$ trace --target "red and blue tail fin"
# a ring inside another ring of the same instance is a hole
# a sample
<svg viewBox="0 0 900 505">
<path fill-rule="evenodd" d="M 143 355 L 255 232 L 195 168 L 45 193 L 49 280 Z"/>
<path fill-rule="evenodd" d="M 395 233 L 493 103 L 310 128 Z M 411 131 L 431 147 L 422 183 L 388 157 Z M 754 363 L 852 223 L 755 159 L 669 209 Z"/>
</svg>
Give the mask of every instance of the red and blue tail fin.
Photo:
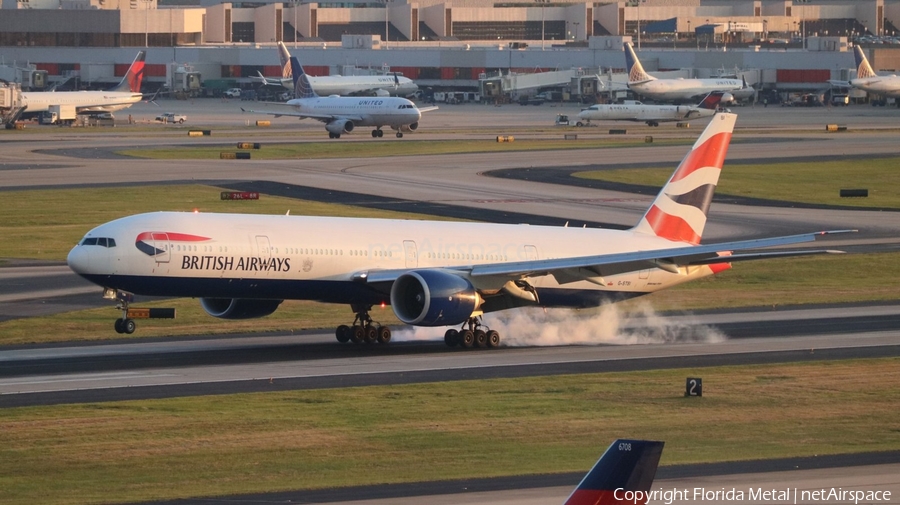
<svg viewBox="0 0 900 505">
<path fill-rule="evenodd" d="M 730 102 L 734 100 L 733 96 L 729 93 L 721 91 L 713 91 L 706 96 L 697 106 L 698 108 L 712 110 L 716 110 L 721 102 Z"/>
<path fill-rule="evenodd" d="M 109 91 L 124 92 L 141 93 L 141 86 L 145 68 L 145 51 L 139 51 L 139 52 L 120 83 Z"/>
<path fill-rule="evenodd" d="M 631 440 L 620 439 L 613 442 L 565 502 L 564 505 L 598 505 L 626 503 L 624 492 L 627 491 L 647 493 L 652 485 L 665 442 L 657 441 Z"/>
<path fill-rule="evenodd" d="M 705 227 L 708 212 L 728 149 L 737 115 L 728 113 L 717 113 L 675 171 L 668 182 L 662 189 L 642 219 L 631 231 L 695 245 L 699 244 Z"/>
</svg>

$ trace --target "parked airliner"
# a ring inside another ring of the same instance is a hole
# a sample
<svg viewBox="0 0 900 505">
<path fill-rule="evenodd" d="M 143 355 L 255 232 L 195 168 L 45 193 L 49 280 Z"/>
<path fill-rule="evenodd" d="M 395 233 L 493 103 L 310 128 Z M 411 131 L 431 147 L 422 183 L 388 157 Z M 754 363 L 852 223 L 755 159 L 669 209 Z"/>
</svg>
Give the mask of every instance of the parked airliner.
<svg viewBox="0 0 900 505">
<path fill-rule="evenodd" d="M 433 110 L 438 107 L 418 109 L 415 104 L 406 98 L 396 97 L 386 97 L 364 98 L 332 96 L 322 97 L 316 94 L 296 57 L 291 57 L 293 72 L 295 98 L 283 104 L 272 104 L 279 107 L 291 107 L 294 111 L 277 112 L 241 109 L 246 112 L 270 114 L 276 117 L 291 116 L 315 119 L 324 122 L 330 138 L 339 138 L 342 134 L 352 132 L 356 126 L 374 126 L 371 137 L 383 137 L 382 127 L 388 126 L 395 130 L 397 138 L 402 138 L 404 132 L 411 132 L 417 129 L 422 112 Z"/>
<path fill-rule="evenodd" d="M 71 270 L 105 289 L 105 297 L 119 299 L 123 315 L 114 328 L 130 334 L 136 325 L 128 315 L 129 294 L 175 297 L 196 297 L 211 316 L 229 319 L 260 317 L 272 314 L 285 299 L 308 300 L 349 305 L 357 316 L 352 324 L 336 328 L 338 341 L 390 341 L 390 328 L 374 324 L 368 312 L 373 306 L 388 305 L 404 324 L 431 327 L 461 326 L 444 333 L 447 345 L 497 347 L 501 335 L 482 326 L 482 314 L 525 306 L 584 308 L 643 295 L 726 270 L 736 261 L 829 252 L 820 250 L 756 252 L 743 251 L 812 241 L 828 232 L 700 245 L 708 210 L 731 139 L 736 116 L 727 112 L 715 115 L 635 228 L 623 230 L 407 220 L 169 212 L 145 213 L 122 218 L 93 228 L 67 255 Z"/>
<path fill-rule="evenodd" d="M 664 446 L 664 442 L 656 441 L 618 439 L 612 443 L 567 499 L 563 505 L 604 505 L 630 503 L 634 505 L 647 503 L 650 497 L 649 492 L 656 475 L 658 465 Z"/>
<path fill-rule="evenodd" d="M 885 97 L 892 97 L 896 98 L 900 97 L 900 78 L 896 75 L 890 75 L 880 76 L 875 73 L 867 59 L 861 47 L 857 44 L 854 48 L 855 59 L 857 66 L 857 77 L 849 81 L 850 86 L 863 90 L 867 92 L 881 95 Z"/>
<path fill-rule="evenodd" d="M 395 75 L 386 75 L 344 76 L 340 75 L 324 76 L 307 76 L 313 90 L 320 95 L 361 96 L 394 96 L 407 97 L 412 95 L 418 90 L 418 86 L 409 78 L 393 74 Z M 267 78 L 260 73 L 258 77 L 251 77 L 252 80 L 271 86 L 282 86 L 290 90 L 294 89 L 290 59 L 291 55 L 283 42 L 279 41 L 277 45 L 282 69 L 282 78 Z"/>
<path fill-rule="evenodd" d="M 729 93 L 717 91 L 709 94 L 698 104 L 694 106 L 672 105 L 654 105 L 644 104 L 638 101 L 627 101 L 621 104 L 595 104 L 581 111 L 578 115 L 577 126 L 583 126 L 593 120 L 619 120 L 645 122 L 648 126 L 655 127 L 661 122 L 687 121 L 693 119 L 709 117 L 715 114 L 721 102 L 730 102 L 734 100 Z"/>
<path fill-rule="evenodd" d="M 658 79 L 647 74 L 644 70 L 630 42 L 624 42 L 624 48 L 628 78 L 628 87 L 635 93 L 651 99 L 663 101 L 683 101 L 692 100 L 705 95 L 713 91 L 725 91 L 740 90 L 745 83 L 741 80 L 728 78 L 696 79 Z"/>
<path fill-rule="evenodd" d="M 142 100 L 143 96 L 140 90 L 144 73 L 145 51 L 140 51 L 119 84 L 115 87 L 106 91 L 61 91 L 39 92 L 22 92 L 22 99 L 26 113 L 44 112 L 48 111 L 51 105 L 75 105 L 77 114 L 84 114 L 104 112 L 114 112 L 128 107 Z"/>
</svg>

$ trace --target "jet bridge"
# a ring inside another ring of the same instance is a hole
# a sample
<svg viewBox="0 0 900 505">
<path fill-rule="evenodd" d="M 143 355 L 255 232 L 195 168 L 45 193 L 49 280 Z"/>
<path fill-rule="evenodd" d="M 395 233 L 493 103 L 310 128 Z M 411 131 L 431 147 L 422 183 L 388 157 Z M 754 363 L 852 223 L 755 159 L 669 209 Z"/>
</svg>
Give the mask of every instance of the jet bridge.
<svg viewBox="0 0 900 505">
<path fill-rule="evenodd" d="M 578 69 L 568 69 L 570 70 L 553 71 L 527 74 L 510 72 L 510 73 L 491 76 L 484 74 L 479 78 L 479 88 L 481 95 L 485 99 L 491 100 L 503 96 L 526 94 L 530 91 L 536 91 L 541 88 L 568 86 L 573 78 L 582 70 Z"/>
<path fill-rule="evenodd" d="M 20 118 L 26 107 L 22 104 L 21 89 L 19 85 L 12 83 L 0 82 L 0 121 L 7 129 L 11 129 L 16 121 Z"/>
</svg>

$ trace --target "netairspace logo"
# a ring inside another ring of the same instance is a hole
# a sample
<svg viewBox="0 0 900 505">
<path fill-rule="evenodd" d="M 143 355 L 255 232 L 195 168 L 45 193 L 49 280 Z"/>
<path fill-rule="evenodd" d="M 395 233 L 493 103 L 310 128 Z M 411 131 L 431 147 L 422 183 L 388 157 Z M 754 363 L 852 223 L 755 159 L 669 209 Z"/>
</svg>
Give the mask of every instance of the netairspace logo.
<svg viewBox="0 0 900 505">
<path fill-rule="evenodd" d="M 619 502 L 645 505 L 652 501 L 671 505 L 677 502 L 686 502 L 690 503 L 705 502 L 723 503 L 728 502 L 807 504 L 819 502 L 853 504 L 891 502 L 891 491 L 877 490 L 846 490 L 842 488 L 814 489 L 784 488 L 750 488 L 746 489 L 728 488 L 710 489 L 702 487 L 694 488 L 676 488 L 666 489 L 662 488 L 646 491 L 629 491 L 619 488 L 614 491 L 614 498 Z"/>
</svg>

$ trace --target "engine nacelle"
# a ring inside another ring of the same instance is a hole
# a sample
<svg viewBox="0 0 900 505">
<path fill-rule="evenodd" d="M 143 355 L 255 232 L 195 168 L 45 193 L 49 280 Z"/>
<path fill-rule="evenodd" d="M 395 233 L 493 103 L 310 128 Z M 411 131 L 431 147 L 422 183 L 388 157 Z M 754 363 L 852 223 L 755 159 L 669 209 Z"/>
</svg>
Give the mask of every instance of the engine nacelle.
<svg viewBox="0 0 900 505">
<path fill-rule="evenodd" d="M 393 130 L 398 130 L 402 132 L 413 132 L 417 130 L 419 125 L 417 121 L 408 125 L 402 125 L 398 128 L 399 127 L 392 127 Z"/>
<path fill-rule="evenodd" d="M 262 300 L 240 299 L 200 298 L 201 307 L 211 316 L 224 319 L 249 319 L 267 316 L 273 313 L 284 300 Z"/>
<path fill-rule="evenodd" d="M 468 280 L 448 272 L 437 270 L 418 270 L 405 273 L 394 281 L 390 294 L 391 306 L 398 319 L 407 324 L 423 326 L 449 326 L 463 323 L 471 317 L 483 300 Z"/>
<path fill-rule="evenodd" d="M 331 133 L 336 134 L 340 134 L 349 133 L 353 131 L 354 125 L 352 121 L 345 119 L 341 119 L 332 121 L 326 124 L 326 130 Z"/>
</svg>

